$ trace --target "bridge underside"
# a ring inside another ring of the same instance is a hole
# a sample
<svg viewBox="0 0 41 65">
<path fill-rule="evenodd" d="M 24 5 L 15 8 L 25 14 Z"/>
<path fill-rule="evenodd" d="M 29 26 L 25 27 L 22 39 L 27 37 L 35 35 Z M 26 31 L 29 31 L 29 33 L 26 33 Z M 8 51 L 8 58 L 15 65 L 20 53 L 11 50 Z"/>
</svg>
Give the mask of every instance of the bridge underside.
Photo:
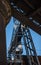
<svg viewBox="0 0 41 65">
<path fill-rule="evenodd" d="M 0 0 L 0 61 L 1 59 L 0 63 L 2 63 L 0 65 L 6 65 L 6 46 L 5 42 L 6 44 L 5 39 L 5 27 L 6 25 L 9 21 L 11 16 L 13 16 L 21 22 L 22 24 L 27 26 L 27 25 L 36 32 L 41 35 L 41 1 L 39 0 L 32 0 L 34 1 L 28 0 L 7 0 L 9 1 L 4 0 Z"/>
<path fill-rule="evenodd" d="M 17 19 L 23 24 L 27 26 L 27 25 L 36 32 L 41 35 L 41 1 L 39 0 L 40 1 L 36 0 L 31 1 L 29 0 L 30 1 L 26 0 L 6 0 L 8 1 L 2 0 L 4 1 L 0 1 L 0 11 L 2 14 L 4 18 L 5 22 L 4 21 L 5 25 L 9 22 L 11 16 L 13 16 Z"/>
<path fill-rule="evenodd" d="M 34 0 L 32 1 L 28 0 L 30 1 L 26 0 L 11 0 L 13 1 L 10 0 L 11 12 L 12 16 L 13 16 L 17 19 L 23 24 L 27 26 L 27 25 L 36 32 L 41 35 L 41 2 L 40 4 L 41 1 L 39 0 Z"/>
</svg>

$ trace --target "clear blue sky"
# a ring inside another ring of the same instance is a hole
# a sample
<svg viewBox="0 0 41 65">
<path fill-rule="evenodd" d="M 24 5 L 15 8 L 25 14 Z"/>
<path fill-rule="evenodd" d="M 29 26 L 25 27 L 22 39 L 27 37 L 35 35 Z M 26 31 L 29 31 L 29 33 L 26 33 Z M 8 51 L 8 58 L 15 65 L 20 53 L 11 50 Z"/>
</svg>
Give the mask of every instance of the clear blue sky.
<svg viewBox="0 0 41 65">
<path fill-rule="evenodd" d="M 14 21 L 13 17 L 12 17 L 9 24 L 7 25 L 6 30 L 6 43 L 7 51 L 9 46 L 10 46 L 12 35 L 14 23 Z M 38 55 L 41 55 L 41 36 L 32 30 L 30 29 L 31 34 L 33 39 L 34 44 Z M 27 54 L 25 52 L 25 48 L 23 46 L 24 52 L 23 54 Z"/>
</svg>

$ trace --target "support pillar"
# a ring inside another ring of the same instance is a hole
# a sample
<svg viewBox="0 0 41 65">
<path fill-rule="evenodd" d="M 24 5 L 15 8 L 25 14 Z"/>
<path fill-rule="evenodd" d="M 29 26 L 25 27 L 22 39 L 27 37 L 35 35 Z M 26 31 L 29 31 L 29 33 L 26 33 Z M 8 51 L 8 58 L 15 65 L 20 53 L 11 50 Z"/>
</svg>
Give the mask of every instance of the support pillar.
<svg viewBox="0 0 41 65">
<path fill-rule="evenodd" d="M 6 60 L 6 42 L 5 33 L 4 20 L 0 12 L 0 65 L 7 65 Z"/>
</svg>

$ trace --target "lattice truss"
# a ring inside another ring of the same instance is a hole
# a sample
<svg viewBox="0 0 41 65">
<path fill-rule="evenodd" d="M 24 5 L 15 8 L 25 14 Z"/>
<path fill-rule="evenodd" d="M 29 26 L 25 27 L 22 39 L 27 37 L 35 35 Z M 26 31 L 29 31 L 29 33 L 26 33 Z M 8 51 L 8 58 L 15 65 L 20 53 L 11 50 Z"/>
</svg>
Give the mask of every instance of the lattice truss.
<svg viewBox="0 0 41 65">
<path fill-rule="evenodd" d="M 23 65 L 22 57 L 23 51 L 24 53 L 23 49 L 23 45 L 24 45 L 26 53 L 27 58 L 28 60 L 27 61 L 29 65 L 40 65 L 39 62 L 36 51 L 34 44 L 32 40 L 32 39 L 29 28 L 27 27 L 26 29 L 25 24 L 24 26 L 20 24 L 22 23 L 17 24 L 19 23 L 16 23 L 18 21 L 16 21 L 14 27 L 13 31 L 12 38 L 10 46 L 10 49 L 8 51 L 8 58 L 10 62 L 10 59 L 12 63 L 13 61 L 15 65 L 16 64 L 19 63 Z M 12 61 L 12 54 L 13 56 L 14 59 Z M 23 42 L 21 41 L 22 37 L 23 38 Z M 14 33 L 14 28 L 15 30 L 16 33 Z M 23 44 L 21 43 L 25 43 Z"/>
</svg>

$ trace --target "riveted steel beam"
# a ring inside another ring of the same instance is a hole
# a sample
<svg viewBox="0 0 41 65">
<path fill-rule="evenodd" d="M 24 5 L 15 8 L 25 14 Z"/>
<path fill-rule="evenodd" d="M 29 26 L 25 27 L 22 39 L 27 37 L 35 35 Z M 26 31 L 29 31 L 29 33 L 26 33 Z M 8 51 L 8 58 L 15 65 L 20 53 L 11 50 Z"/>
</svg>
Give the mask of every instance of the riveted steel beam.
<svg viewBox="0 0 41 65">
<path fill-rule="evenodd" d="M 38 33 L 41 34 L 41 26 L 36 25 L 33 21 L 29 20 L 26 16 L 19 12 L 14 8 L 13 7 L 12 14 L 16 19 L 17 19 L 23 24 L 27 26 L 27 25 L 32 29 Z"/>
</svg>

